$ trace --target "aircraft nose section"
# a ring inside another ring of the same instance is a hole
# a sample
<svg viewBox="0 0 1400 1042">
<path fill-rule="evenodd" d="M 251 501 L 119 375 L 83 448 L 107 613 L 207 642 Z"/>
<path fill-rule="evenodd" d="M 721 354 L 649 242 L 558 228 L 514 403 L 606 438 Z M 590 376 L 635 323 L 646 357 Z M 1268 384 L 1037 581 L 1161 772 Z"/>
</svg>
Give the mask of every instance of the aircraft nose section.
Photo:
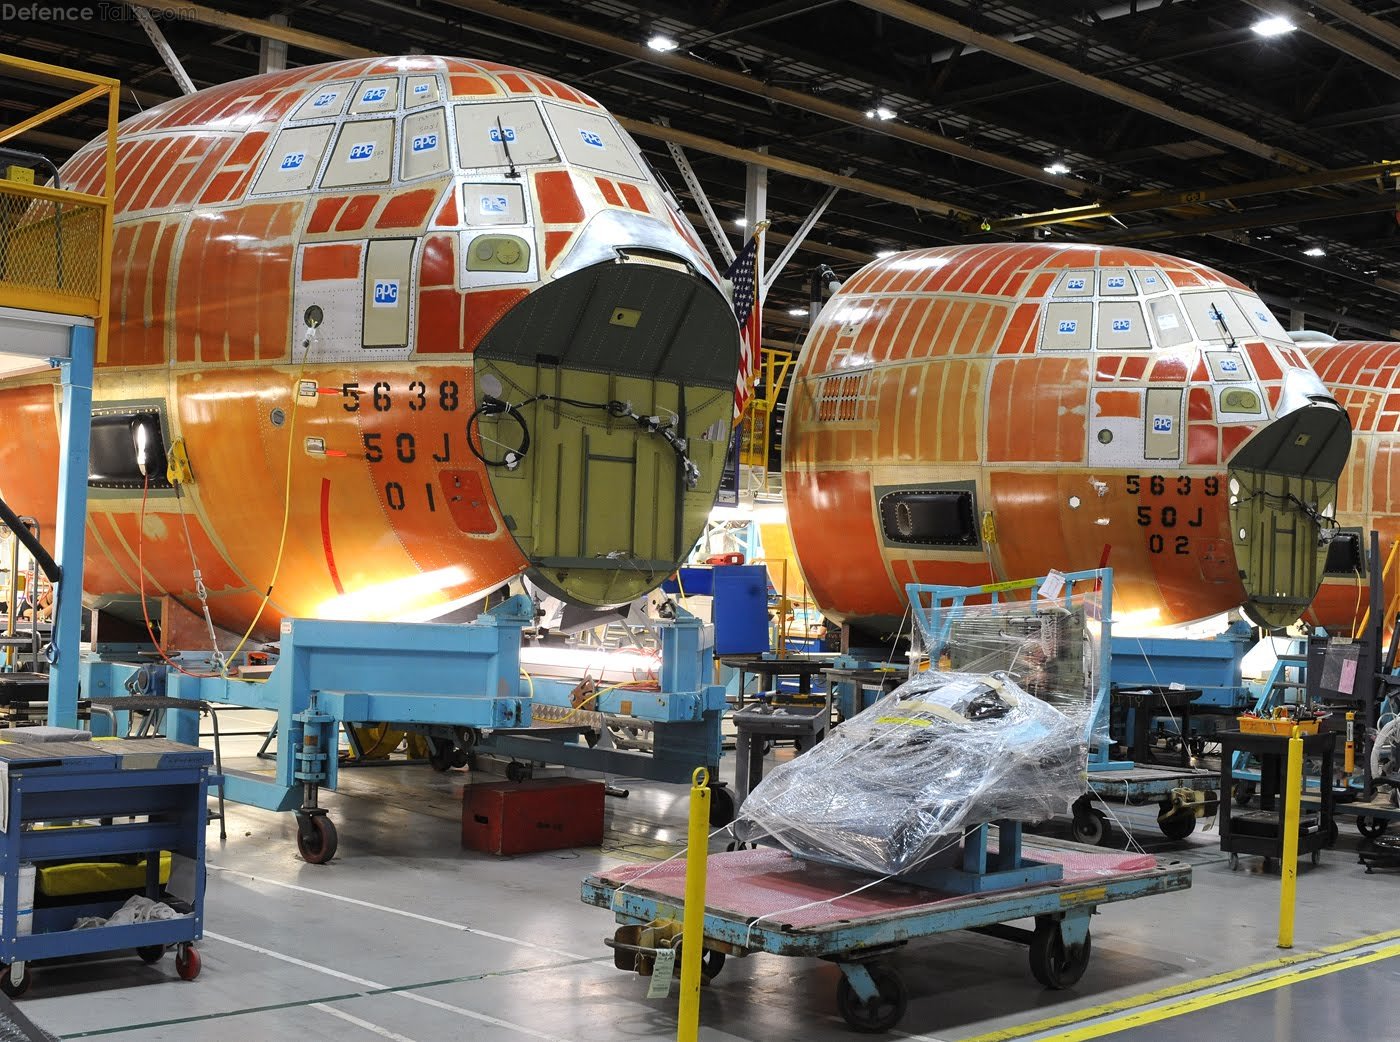
<svg viewBox="0 0 1400 1042">
<path fill-rule="evenodd" d="M 1297 372 L 1286 378 L 1277 418 L 1260 428 L 1229 460 L 1227 469 L 1233 548 L 1246 594 L 1245 614 L 1258 624 L 1275 629 L 1293 623 L 1310 604 L 1320 584 L 1335 510 L 1337 483 L 1350 451 L 1351 425 L 1346 413 L 1309 374 Z"/>
<path fill-rule="evenodd" d="M 731 305 L 713 284 L 677 255 L 639 248 L 614 250 L 610 259 L 575 270 L 536 290 L 498 320 L 473 354 L 479 407 L 468 429 L 469 444 L 487 464 L 489 482 L 508 529 L 530 564 L 526 575 L 545 591 L 574 603 L 602 606 L 624 603 L 651 591 L 673 572 L 700 534 L 716 494 L 731 430 L 739 337 Z"/>
</svg>

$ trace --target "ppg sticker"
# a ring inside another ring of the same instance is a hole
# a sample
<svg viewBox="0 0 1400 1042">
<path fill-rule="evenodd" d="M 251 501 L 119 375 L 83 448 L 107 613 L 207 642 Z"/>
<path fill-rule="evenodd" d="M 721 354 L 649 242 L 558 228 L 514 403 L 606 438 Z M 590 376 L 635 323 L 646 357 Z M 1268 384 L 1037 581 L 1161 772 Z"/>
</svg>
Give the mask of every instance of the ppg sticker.
<svg viewBox="0 0 1400 1042">
<path fill-rule="evenodd" d="M 1169 415 L 1153 415 L 1153 433 L 1162 434 L 1170 434 L 1173 429 L 1173 418 Z"/>
<path fill-rule="evenodd" d="M 1116 333 L 1126 333 L 1131 331 L 1131 319 L 1125 318 L 1120 318 L 1112 320 L 1111 330 Z"/>
<path fill-rule="evenodd" d="M 1074 291 L 1083 291 L 1086 287 L 1086 281 L 1084 277 L 1067 278 L 1066 285 L 1067 290 Z"/>
<path fill-rule="evenodd" d="M 1061 320 L 1058 325 L 1058 334 L 1073 334 L 1077 332 L 1077 320 Z"/>
<path fill-rule="evenodd" d="M 1219 321 L 1223 319 L 1223 314 L 1218 306 L 1211 304 L 1207 313 L 1207 317 L 1214 321 Z"/>
<path fill-rule="evenodd" d="M 383 102 L 387 96 L 387 87 L 367 88 L 362 95 L 361 104 L 370 104 Z"/>
<path fill-rule="evenodd" d="M 325 92 L 319 95 L 313 103 L 313 108 L 323 108 L 328 106 L 335 102 L 339 95 L 337 90 L 332 92 Z"/>
<path fill-rule="evenodd" d="M 506 195 L 482 195 L 480 199 L 480 210 L 482 215 L 494 215 L 505 214 L 509 212 L 509 202 Z"/>
<path fill-rule="evenodd" d="M 1143 276 L 1144 285 L 1151 286 L 1156 286 L 1159 280 L 1155 275 L 1150 274 Z"/>
<path fill-rule="evenodd" d="M 1222 373 L 1235 373 L 1239 372 L 1240 368 L 1238 361 L 1234 359 L 1220 359 L 1219 366 Z"/>
<path fill-rule="evenodd" d="M 283 158 L 280 164 L 280 169 L 284 171 L 293 171 L 298 169 L 304 164 L 305 158 L 305 153 L 301 152 L 287 153 Z"/>
<path fill-rule="evenodd" d="M 375 151 L 375 143 L 371 142 L 353 144 L 349 152 L 348 159 L 351 161 L 364 161 L 372 158 Z"/>
<path fill-rule="evenodd" d="M 426 83 L 414 85 L 413 92 L 415 96 L 426 96 L 430 90 L 430 85 Z"/>
<path fill-rule="evenodd" d="M 1121 276 L 1109 276 L 1106 281 L 1107 288 L 1111 290 L 1116 289 L 1122 289 L 1126 288 L 1126 277 Z"/>
<path fill-rule="evenodd" d="M 489 139 L 494 143 L 501 143 L 503 139 L 507 144 L 516 141 L 516 132 L 514 128 L 508 126 L 503 128 L 503 133 L 501 128 L 493 127 L 489 131 Z"/>
<path fill-rule="evenodd" d="M 438 135 L 434 133 L 420 135 L 414 136 L 412 140 L 412 152 L 417 153 L 435 150 L 438 148 Z"/>
<path fill-rule="evenodd" d="M 377 308 L 388 308 L 397 307 L 399 300 L 399 280 L 375 280 L 374 287 L 373 306 Z"/>
<path fill-rule="evenodd" d="M 1268 313 L 1263 311 L 1255 311 L 1256 318 L 1262 323 L 1267 324 L 1270 322 L 1270 317 Z"/>
<path fill-rule="evenodd" d="M 601 136 L 596 132 L 580 129 L 579 133 L 582 140 L 588 146 L 600 149 L 605 147 Z"/>
</svg>

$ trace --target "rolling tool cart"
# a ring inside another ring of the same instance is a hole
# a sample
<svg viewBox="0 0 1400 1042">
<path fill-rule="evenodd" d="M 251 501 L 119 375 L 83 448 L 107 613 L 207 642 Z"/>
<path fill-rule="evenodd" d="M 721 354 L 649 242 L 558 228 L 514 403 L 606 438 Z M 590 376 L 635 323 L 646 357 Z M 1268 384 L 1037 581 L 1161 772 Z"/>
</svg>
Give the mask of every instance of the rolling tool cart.
<svg viewBox="0 0 1400 1042">
<path fill-rule="evenodd" d="M 131 949 L 149 964 L 160 960 L 169 945 L 177 945 L 176 970 L 181 979 L 193 980 L 200 972 L 200 958 L 192 943 L 202 936 L 205 880 L 206 801 L 211 752 L 161 739 L 99 739 L 59 741 L 0 741 L 0 969 L 0 989 L 12 997 L 25 993 L 34 977 L 29 964 L 35 960 Z M 112 918 L 135 894 L 171 907 L 175 917 L 94 925 Z M 44 897 L 44 872 L 57 872 L 53 895 Z M 41 878 L 28 915 L 36 867 Z M 75 877 L 89 879 L 87 886 L 74 886 Z"/>
<path fill-rule="evenodd" d="M 1284 837 L 1282 824 L 1290 733 L 1250 733 L 1234 730 L 1219 732 L 1218 737 L 1222 745 L 1221 766 L 1221 785 L 1223 790 L 1231 781 L 1233 760 L 1237 753 L 1252 755 L 1260 762 L 1259 807 L 1255 809 L 1233 806 L 1228 798 L 1220 800 L 1218 820 L 1222 851 L 1229 853 L 1231 869 L 1239 868 L 1241 853 L 1263 856 L 1265 870 L 1271 869 L 1273 861 L 1281 863 Z M 1333 797 L 1331 785 L 1323 784 L 1316 800 L 1304 802 L 1300 812 L 1298 854 L 1310 854 L 1313 864 L 1319 863 L 1322 849 L 1332 846 L 1336 840 L 1337 828 L 1333 816 Z M 1327 731 L 1301 735 L 1304 756 L 1320 762 L 1320 778 L 1331 779 L 1336 735 Z"/>
</svg>

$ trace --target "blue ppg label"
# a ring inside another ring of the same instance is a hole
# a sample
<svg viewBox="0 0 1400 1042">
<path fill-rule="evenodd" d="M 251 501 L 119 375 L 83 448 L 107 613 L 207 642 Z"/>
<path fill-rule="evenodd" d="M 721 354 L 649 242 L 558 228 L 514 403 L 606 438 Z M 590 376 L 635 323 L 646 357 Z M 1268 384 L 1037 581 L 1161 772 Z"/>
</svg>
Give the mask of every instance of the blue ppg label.
<svg viewBox="0 0 1400 1042">
<path fill-rule="evenodd" d="M 1086 287 L 1086 281 L 1083 277 L 1067 278 L 1066 289 L 1073 291 L 1083 291 Z"/>
<path fill-rule="evenodd" d="M 492 127 L 489 132 L 489 138 L 494 143 L 501 143 L 503 139 L 507 144 L 516 141 L 516 130 L 512 127 L 504 127 L 502 132 L 501 128 Z"/>
<path fill-rule="evenodd" d="M 1113 332 L 1124 333 L 1131 331 L 1131 320 L 1126 318 L 1113 319 L 1111 327 Z"/>
<path fill-rule="evenodd" d="M 323 108 L 332 104 L 338 97 L 338 92 L 326 92 L 319 95 L 313 103 L 313 107 L 318 108 Z"/>
<path fill-rule="evenodd" d="M 414 85 L 413 92 L 415 96 L 424 96 L 428 94 L 430 90 L 430 85 L 426 83 Z"/>
<path fill-rule="evenodd" d="M 1270 322 L 1270 316 L 1267 312 L 1261 311 L 1255 311 L 1256 318 L 1262 323 L 1267 324 Z"/>
<path fill-rule="evenodd" d="M 360 161 L 369 160 L 374 155 L 375 149 L 375 145 L 372 141 L 367 143 L 360 143 L 352 145 L 347 158 L 351 161 Z"/>
<path fill-rule="evenodd" d="M 1223 319 L 1223 314 L 1218 306 L 1211 304 L 1207 313 L 1207 317 L 1214 321 L 1219 321 Z"/>
<path fill-rule="evenodd" d="M 365 90 L 360 101 L 364 104 L 378 103 L 382 102 L 386 99 L 388 90 L 387 87 L 378 87 Z"/>
<path fill-rule="evenodd" d="M 1106 283 L 1108 289 L 1124 289 L 1126 286 L 1126 278 L 1123 276 L 1111 276 L 1107 278 Z"/>
<path fill-rule="evenodd" d="M 1149 274 L 1142 277 L 1145 285 L 1150 286 L 1154 286 L 1158 284 L 1158 279 L 1155 275 Z"/>
<path fill-rule="evenodd" d="M 1173 427 L 1173 420 L 1171 416 L 1167 415 L 1154 415 L 1153 420 L 1153 433 L 1171 434 Z"/>
<path fill-rule="evenodd" d="M 505 214 L 509 212 L 509 202 L 507 197 L 503 195 L 483 195 L 480 199 L 480 210 L 483 215 Z"/>
<path fill-rule="evenodd" d="M 438 148 L 438 135 L 434 133 L 414 136 L 412 140 L 412 151 L 416 153 L 435 150 Z"/>
<path fill-rule="evenodd" d="M 284 171 L 293 171 L 298 169 L 304 164 L 305 158 L 305 153 L 301 152 L 287 153 L 283 158 L 280 165 L 280 169 Z"/>
<path fill-rule="evenodd" d="M 1225 373 L 1235 373 L 1239 372 L 1240 368 L 1238 361 L 1234 359 L 1222 359 L 1219 364 L 1220 370 Z"/>
<path fill-rule="evenodd" d="M 582 140 L 586 145 L 600 149 L 605 147 L 601 136 L 596 132 L 580 129 L 579 133 Z"/>
<path fill-rule="evenodd" d="M 1058 325 L 1058 334 L 1074 334 L 1077 330 L 1077 320 L 1061 320 Z"/>
<path fill-rule="evenodd" d="M 397 307 L 399 299 L 399 282 L 395 280 L 376 280 L 374 286 L 373 307 Z"/>
</svg>

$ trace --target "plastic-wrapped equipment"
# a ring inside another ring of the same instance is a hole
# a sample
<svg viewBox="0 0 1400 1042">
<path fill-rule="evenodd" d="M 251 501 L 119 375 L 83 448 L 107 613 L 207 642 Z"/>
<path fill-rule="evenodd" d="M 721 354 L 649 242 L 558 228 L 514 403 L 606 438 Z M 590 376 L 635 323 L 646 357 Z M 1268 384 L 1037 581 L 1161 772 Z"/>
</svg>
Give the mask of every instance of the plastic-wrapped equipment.
<svg viewBox="0 0 1400 1042">
<path fill-rule="evenodd" d="M 1058 707 L 1029 693 L 1007 673 L 929 672 L 919 675 L 834 730 L 825 741 L 770 773 L 745 800 L 733 828 L 742 840 L 773 839 L 800 857 L 831 861 L 883 875 L 908 873 L 937 864 L 940 852 L 952 853 L 966 828 L 996 820 L 1036 821 L 1062 814 L 1085 789 L 1086 714 Z"/>
</svg>

